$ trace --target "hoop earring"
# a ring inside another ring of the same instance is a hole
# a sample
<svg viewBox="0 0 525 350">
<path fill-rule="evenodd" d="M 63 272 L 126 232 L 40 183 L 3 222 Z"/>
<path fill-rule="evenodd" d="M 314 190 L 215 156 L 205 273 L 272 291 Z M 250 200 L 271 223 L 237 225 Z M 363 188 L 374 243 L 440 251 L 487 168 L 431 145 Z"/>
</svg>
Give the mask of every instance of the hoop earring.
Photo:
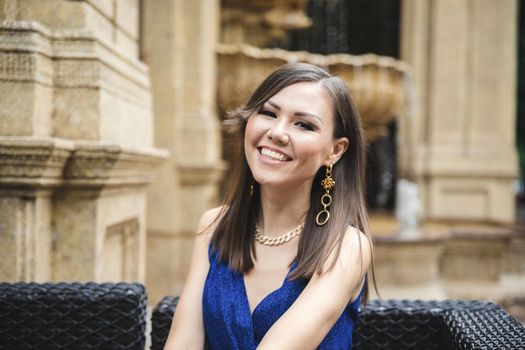
<svg viewBox="0 0 525 350">
<path fill-rule="evenodd" d="M 325 191 L 321 198 L 321 204 L 324 208 L 316 215 L 316 221 L 317 225 L 322 226 L 328 222 L 330 215 L 328 208 L 332 202 L 332 198 L 329 192 L 335 185 L 335 181 L 332 178 L 332 173 L 333 165 L 331 164 L 326 167 L 326 177 L 322 180 L 321 184 Z"/>
</svg>

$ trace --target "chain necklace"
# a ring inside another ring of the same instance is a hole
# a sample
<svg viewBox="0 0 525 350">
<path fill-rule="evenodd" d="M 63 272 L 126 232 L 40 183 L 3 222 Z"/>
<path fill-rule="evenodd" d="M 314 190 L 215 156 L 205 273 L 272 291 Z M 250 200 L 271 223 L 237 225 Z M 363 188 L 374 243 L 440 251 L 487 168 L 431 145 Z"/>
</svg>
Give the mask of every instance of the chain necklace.
<svg viewBox="0 0 525 350">
<path fill-rule="evenodd" d="M 301 233 L 304 227 L 304 223 L 300 225 L 294 229 L 280 236 L 276 237 L 272 237 L 263 235 L 260 230 L 257 224 L 255 226 L 255 240 L 260 243 L 264 245 L 273 246 L 280 245 L 289 241 L 293 238 Z"/>
</svg>

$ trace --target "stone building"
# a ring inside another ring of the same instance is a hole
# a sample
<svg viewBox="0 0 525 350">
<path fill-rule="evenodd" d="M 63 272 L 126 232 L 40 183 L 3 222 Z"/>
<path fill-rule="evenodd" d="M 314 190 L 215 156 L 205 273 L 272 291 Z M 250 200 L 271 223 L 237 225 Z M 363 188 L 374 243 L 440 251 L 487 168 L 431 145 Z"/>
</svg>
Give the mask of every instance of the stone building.
<svg viewBox="0 0 525 350">
<path fill-rule="evenodd" d="M 421 222 L 410 236 L 400 235 L 396 218 L 372 217 L 372 227 L 377 233 L 377 274 L 384 296 L 432 298 L 461 297 L 491 298 L 501 301 L 522 297 L 525 286 L 525 237 L 511 228 L 516 216 L 512 184 L 518 173 L 515 140 L 516 31 L 518 0 L 400 1 L 400 60 L 379 56 L 323 55 L 267 48 L 272 43 L 285 37 L 290 29 L 308 28 L 312 21 L 305 13 L 306 0 L 271 1 L 203 0 L 0 0 L 0 281 L 135 280 L 146 283 L 152 303 L 164 295 L 179 293 L 188 267 L 194 233 L 198 219 L 205 210 L 220 203 L 220 187 L 228 167 L 227 154 L 223 156 L 220 117 L 226 109 L 237 105 L 262 76 L 278 65 L 292 60 L 316 63 L 343 77 L 354 94 L 371 140 L 384 135 L 386 123 L 398 117 L 398 176 L 418 186 Z"/>
<path fill-rule="evenodd" d="M 153 179 L 154 171 L 168 156 L 167 152 L 154 146 L 154 128 L 151 83 L 148 66 L 139 59 L 139 9 L 137 1 L 64 1 L 60 0 L 22 1 L 2 0 L 0 4 L 0 142 L 0 279 L 4 281 L 145 280 L 146 234 L 146 187 Z"/>
</svg>

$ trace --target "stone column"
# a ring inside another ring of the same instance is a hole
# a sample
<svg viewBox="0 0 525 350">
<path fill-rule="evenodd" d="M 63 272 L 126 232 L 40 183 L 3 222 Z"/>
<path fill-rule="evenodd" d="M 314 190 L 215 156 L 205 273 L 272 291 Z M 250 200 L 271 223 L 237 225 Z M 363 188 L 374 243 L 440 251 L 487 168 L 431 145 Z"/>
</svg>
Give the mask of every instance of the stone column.
<svg viewBox="0 0 525 350">
<path fill-rule="evenodd" d="M 172 158 L 162 166 L 159 181 L 149 189 L 148 225 L 147 282 L 151 303 L 168 294 L 179 294 L 188 271 L 194 237 L 199 217 L 208 209 L 218 204 L 218 184 L 224 167 L 221 160 L 220 125 L 216 110 L 216 62 L 215 45 L 217 41 L 219 1 L 214 0 L 180 1 L 144 1 L 142 51 L 144 61 L 149 65 L 153 86 L 155 117 L 155 145 L 170 150 Z"/>
<path fill-rule="evenodd" d="M 147 67 L 138 58 L 138 1 L 56 0 L 0 0 L 0 146 L 0 223 L 0 239 L 3 243 L 0 258 L 0 279 L 7 281 L 26 280 L 145 281 L 145 185 L 151 181 L 154 170 L 167 153 L 153 147 L 153 132 L 150 85 Z"/>
<path fill-rule="evenodd" d="M 492 1 L 488 0 L 442 0 L 430 1 L 404 0 L 402 6 L 401 58 L 413 67 L 414 93 L 414 107 L 412 118 L 401 120 L 400 132 L 402 173 L 414 178 L 420 187 L 424 214 L 427 219 L 464 219 L 509 222 L 515 219 L 515 208 L 512 182 L 517 173 L 517 156 L 514 131 L 515 122 L 516 40 L 517 0 Z"/>
</svg>

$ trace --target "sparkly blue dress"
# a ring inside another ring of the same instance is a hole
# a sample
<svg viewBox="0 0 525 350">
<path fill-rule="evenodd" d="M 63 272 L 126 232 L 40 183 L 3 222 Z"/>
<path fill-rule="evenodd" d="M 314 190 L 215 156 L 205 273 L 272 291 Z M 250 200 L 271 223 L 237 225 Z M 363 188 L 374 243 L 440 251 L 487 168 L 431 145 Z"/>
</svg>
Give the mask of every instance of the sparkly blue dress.
<svg viewBox="0 0 525 350">
<path fill-rule="evenodd" d="M 212 254 L 209 248 L 210 267 L 205 283 L 203 293 L 203 318 L 206 337 L 209 349 L 214 350 L 231 349 L 248 350 L 255 349 L 271 326 L 284 314 L 297 298 L 306 286 L 307 281 L 290 281 L 286 277 L 281 287 L 269 294 L 258 304 L 251 315 L 242 273 L 230 269 L 227 263 L 219 261 L 218 253 Z M 321 343 L 318 349 L 346 349 L 351 349 L 352 339 L 352 333 L 358 317 L 358 306 L 363 293 L 364 287 L 358 298 L 347 306 L 345 310 Z M 295 262 L 291 267 L 290 272 L 297 266 Z"/>
</svg>

